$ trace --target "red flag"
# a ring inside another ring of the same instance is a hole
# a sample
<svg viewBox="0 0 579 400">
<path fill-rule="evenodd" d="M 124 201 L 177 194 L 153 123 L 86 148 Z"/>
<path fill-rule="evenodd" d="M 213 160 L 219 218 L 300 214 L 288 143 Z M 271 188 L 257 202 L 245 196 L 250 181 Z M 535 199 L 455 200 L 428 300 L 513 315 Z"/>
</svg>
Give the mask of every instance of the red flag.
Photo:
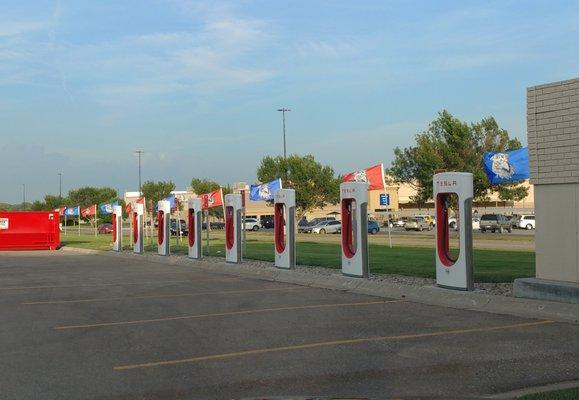
<svg viewBox="0 0 579 400">
<path fill-rule="evenodd" d="M 365 169 L 347 174 L 343 178 L 343 182 L 368 182 L 369 184 L 368 190 L 372 190 L 385 189 L 385 186 L 384 179 L 385 181 L 383 164 L 381 163 Z"/>
<path fill-rule="evenodd" d="M 219 206 L 223 206 L 224 202 L 223 203 L 223 198 L 222 189 L 220 188 L 210 193 L 198 195 L 201 198 L 202 208 L 206 209 Z"/>
<path fill-rule="evenodd" d="M 59 214 L 59 216 L 63 216 L 64 214 L 65 209 L 67 208 L 64 207 L 60 207 L 62 208 L 58 208 L 54 209 L 54 212 L 58 212 Z"/>
<path fill-rule="evenodd" d="M 132 210 L 132 205 L 131 203 L 127 203 L 125 207 L 125 212 L 126 214 L 130 214 Z"/>
<path fill-rule="evenodd" d="M 96 205 L 94 205 L 83 209 L 81 209 L 81 216 L 83 217 L 87 217 L 96 215 Z"/>
</svg>

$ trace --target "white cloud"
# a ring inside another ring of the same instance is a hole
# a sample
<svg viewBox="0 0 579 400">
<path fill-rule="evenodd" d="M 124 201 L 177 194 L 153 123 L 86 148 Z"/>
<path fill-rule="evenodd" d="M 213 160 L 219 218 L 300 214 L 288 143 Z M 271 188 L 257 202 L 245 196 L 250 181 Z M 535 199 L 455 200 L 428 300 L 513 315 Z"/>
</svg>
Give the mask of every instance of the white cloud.
<svg viewBox="0 0 579 400">
<path fill-rule="evenodd" d="M 37 32 L 46 29 L 47 27 L 46 23 L 36 22 L 22 21 L 18 22 L 2 21 L 0 24 L 0 37 L 8 37 L 19 36 L 27 34 L 33 32 Z"/>
</svg>

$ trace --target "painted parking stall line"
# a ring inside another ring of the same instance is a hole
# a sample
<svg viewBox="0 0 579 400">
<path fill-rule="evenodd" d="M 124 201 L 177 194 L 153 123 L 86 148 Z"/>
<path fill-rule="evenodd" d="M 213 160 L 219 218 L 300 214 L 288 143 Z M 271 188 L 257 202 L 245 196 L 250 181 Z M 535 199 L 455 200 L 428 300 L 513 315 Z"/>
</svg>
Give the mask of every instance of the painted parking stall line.
<svg viewBox="0 0 579 400">
<path fill-rule="evenodd" d="M 156 367 L 195 363 L 205 361 L 210 361 L 244 357 L 263 354 L 296 351 L 317 348 L 363 344 L 367 343 L 385 341 L 399 341 L 433 337 L 438 337 L 497 331 L 513 329 L 520 329 L 540 326 L 554 323 L 555 321 L 546 321 L 541 321 L 497 326 L 482 328 L 472 328 L 421 333 L 413 333 L 401 335 L 372 337 L 364 338 L 348 339 L 309 343 L 295 345 L 239 351 L 235 352 L 193 357 L 182 359 L 149 362 L 145 363 L 121 365 L 112 367 L 116 371 L 123 371 Z"/>
<path fill-rule="evenodd" d="M 272 292 L 279 292 L 305 290 L 310 290 L 313 288 L 307 287 L 283 287 L 279 288 L 252 289 L 240 290 L 232 290 L 216 291 L 193 293 L 167 294 L 151 295 L 135 296 L 115 297 L 84 299 L 61 300 L 26 302 L 20 303 L 23 305 L 50 305 L 68 304 L 87 303 L 98 302 L 121 301 L 130 300 L 153 299 L 172 298 L 189 297 L 213 295 L 244 294 Z"/>
<path fill-rule="evenodd" d="M 81 329 L 98 328 L 116 326 L 138 325 L 152 323 L 164 322 L 180 320 L 185 320 L 245 315 L 273 312 L 334 308 L 339 307 L 359 307 L 403 302 L 405 300 L 397 300 L 385 301 L 380 301 L 344 303 L 321 304 L 298 306 L 292 306 L 268 308 L 244 310 L 216 313 L 211 313 L 192 315 L 179 316 L 151 319 L 124 321 L 109 322 L 92 324 L 60 326 L 56 326 L 54 330 L 64 330 Z"/>
</svg>

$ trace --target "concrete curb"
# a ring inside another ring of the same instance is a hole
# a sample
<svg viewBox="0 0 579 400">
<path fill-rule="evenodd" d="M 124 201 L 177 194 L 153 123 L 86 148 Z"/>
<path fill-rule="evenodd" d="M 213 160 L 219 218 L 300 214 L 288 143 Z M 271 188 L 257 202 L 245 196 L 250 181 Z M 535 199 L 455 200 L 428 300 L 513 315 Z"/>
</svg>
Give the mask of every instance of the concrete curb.
<svg viewBox="0 0 579 400">
<path fill-rule="evenodd" d="M 455 291 L 432 286 L 415 286 L 347 277 L 337 273 L 329 276 L 312 274 L 295 271 L 280 270 L 272 266 L 264 268 L 247 264 L 229 264 L 224 261 L 218 262 L 203 260 L 199 261 L 190 259 L 182 255 L 160 256 L 153 253 L 147 253 L 140 255 L 129 252 L 115 252 L 63 247 L 62 251 L 86 254 L 94 254 L 131 259 L 141 259 L 162 264 L 184 266 L 208 272 L 219 273 L 237 276 L 329 289 L 346 291 L 354 293 L 387 298 L 400 299 L 423 304 L 509 315 L 521 317 L 553 320 L 579 323 L 579 305 L 540 300 L 518 298 L 472 292 Z"/>
</svg>

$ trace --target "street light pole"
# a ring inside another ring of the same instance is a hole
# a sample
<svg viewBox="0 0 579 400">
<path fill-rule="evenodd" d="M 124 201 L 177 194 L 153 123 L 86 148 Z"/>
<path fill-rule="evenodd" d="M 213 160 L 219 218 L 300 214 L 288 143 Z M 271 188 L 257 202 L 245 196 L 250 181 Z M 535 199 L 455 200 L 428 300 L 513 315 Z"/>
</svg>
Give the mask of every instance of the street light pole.
<svg viewBox="0 0 579 400">
<path fill-rule="evenodd" d="M 22 184 L 23 192 L 23 208 L 25 211 L 26 207 L 26 188 L 25 184 Z"/>
<path fill-rule="evenodd" d="M 282 112 L 283 133 L 283 148 L 284 160 L 287 156 L 286 149 L 286 136 L 285 117 L 285 113 L 291 111 L 290 109 L 282 108 L 277 110 L 278 112 Z"/>
<path fill-rule="evenodd" d="M 138 165 L 139 183 L 139 197 L 141 197 L 141 157 L 144 152 L 145 151 L 139 150 L 137 150 L 134 152 L 138 154 Z"/>
<path fill-rule="evenodd" d="M 62 197 L 62 173 L 58 173 L 59 179 L 59 199 L 63 198 Z"/>
</svg>

